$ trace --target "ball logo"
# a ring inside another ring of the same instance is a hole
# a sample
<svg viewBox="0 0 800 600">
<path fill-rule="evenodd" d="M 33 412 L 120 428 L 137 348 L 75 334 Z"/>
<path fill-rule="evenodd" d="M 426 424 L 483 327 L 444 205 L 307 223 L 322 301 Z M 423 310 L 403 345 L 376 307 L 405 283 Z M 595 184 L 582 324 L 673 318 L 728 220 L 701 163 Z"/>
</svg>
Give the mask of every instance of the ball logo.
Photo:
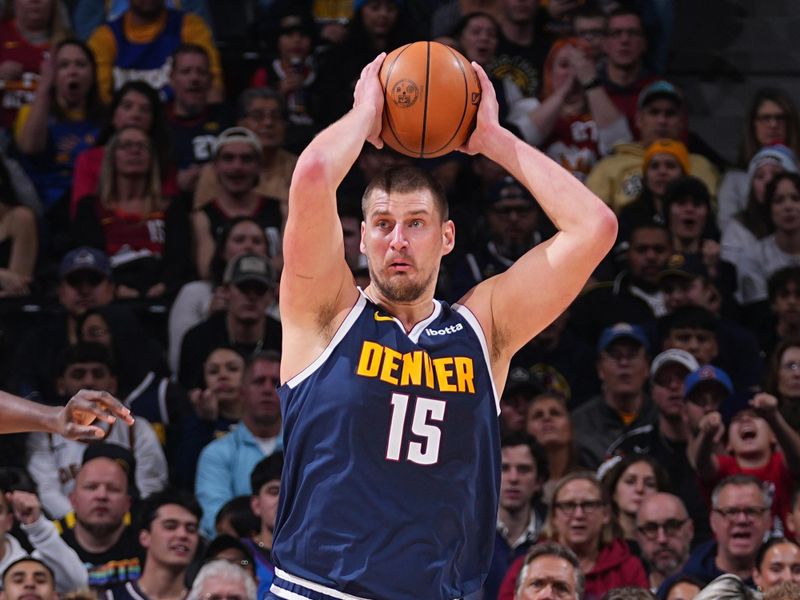
<svg viewBox="0 0 800 600">
<path fill-rule="evenodd" d="M 444 335 L 457 332 L 463 330 L 463 325 L 460 323 L 452 326 L 447 326 L 442 329 L 434 329 L 428 328 L 424 331 L 430 336 L 437 336 Z"/>
<path fill-rule="evenodd" d="M 407 79 L 403 79 L 394 84 L 391 90 L 391 98 L 396 105 L 401 108 L 409 108 L 415 104 L 419 96 L 419 87 L 412 81 Z"/>
</svg>

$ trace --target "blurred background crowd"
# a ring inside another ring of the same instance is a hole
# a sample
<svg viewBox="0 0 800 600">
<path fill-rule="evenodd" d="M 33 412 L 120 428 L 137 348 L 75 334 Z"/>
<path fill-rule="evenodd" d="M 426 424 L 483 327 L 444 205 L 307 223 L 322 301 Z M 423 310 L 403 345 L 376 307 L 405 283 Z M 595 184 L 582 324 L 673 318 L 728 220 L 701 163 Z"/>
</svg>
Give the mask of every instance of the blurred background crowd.
<svg viewBox="0 0 800 600">
<path fill-rule="evenodd" d="M 795 482 L 800 466 L 800 129 L 795 101 L 797 69 L 790 45 L 792 2 L 626 0 L 0 0 L 0 388 L 51 405 L 61 405 L 81 388 L 107 389 L 126 403 L 137 417 L 135 425 L 114 424 L 103 443 L 73 442 L 50 434 L 0 435 L 0 571 L 9 600 L 17 600 L 11 585 L 41 570 L 50 594 L 164 600 L 192 597 L 262 598 L 272 578 L 270 551 L 282 461 L 279 399 L 281 238 L 294 162 L 315 134 L 348 111 L 359 72 L 377 54 L 423 38 L 449 44 L 486 69 L 497 93 L 503 124 L 571 172 L 616 211 L 620 223 L 618 242 L 570 309 L 515 356 L 501 404 L 503 474 L 494 561 L 482 598 L 527 599 L 525 553 L 545 539 L 574 551 L 585 580 L 585 599 L 661 597 L 688 600 L 713 581 L 748 597 L 800 584 L 800 498 Z M 556 231 L 529 191 L 488 160 L 456 153 L 423 162 L 367 145 L 337 193 L 347 261 L 362 287 L 370 277 L 360 246 L 361 196 L 368 180 L 383 169 L 412 162 L 434 174 L 448 192 L 459 243 L 443 263 L 436 296 L 454 303 L 473 285 L 501 271 Z"/>
</svg>

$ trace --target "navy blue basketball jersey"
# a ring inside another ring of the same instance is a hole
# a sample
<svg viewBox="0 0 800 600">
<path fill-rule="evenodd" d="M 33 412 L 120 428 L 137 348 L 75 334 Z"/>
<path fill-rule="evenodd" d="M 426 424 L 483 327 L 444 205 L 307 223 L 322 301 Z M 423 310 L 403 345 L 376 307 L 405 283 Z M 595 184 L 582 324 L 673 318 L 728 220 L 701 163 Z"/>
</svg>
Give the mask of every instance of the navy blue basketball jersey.
<svg viewBox="0 0 800 600">
<path fill-rule="evenodd" d="M 490 565 L 495 533 L 500 475 L 498 399 L 492 379 L 485 339 L 476 318 L 468 309 L 435 301 L 432 315 L 406 333 L 401 323 L 361 295 L 321 357 L 279 389 L 283 413 L 285 460 L 273 549 L 277 577 L 271 593 L 282 598 L 296 598 L 277 582 L 297 578 L 316 584 L 316 588 L 336 591 L 332 596 L 392 600 L 415 598 L 432 600 L 460 598 L 479 589 Z"/>
</svg>

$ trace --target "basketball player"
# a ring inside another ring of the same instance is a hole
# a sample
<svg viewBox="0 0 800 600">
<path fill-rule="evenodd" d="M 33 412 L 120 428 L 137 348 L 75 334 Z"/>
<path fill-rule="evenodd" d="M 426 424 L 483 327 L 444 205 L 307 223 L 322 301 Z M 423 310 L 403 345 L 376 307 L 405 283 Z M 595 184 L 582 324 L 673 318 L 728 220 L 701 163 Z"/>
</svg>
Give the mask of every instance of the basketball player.
<svg viewBox="0 0 800 600">
<path fill-rule="evenodd" d="M 280 295 L 284 333 L 280 391 L 284 421 L 285 462 L 273 549 L 276 571 L 268 599 L 434 600 L 459 598 L 478 591 L 489 567 L 494 543 L 499 482 L 498 391 L 503 389 L 511 356 L 559 315 L 574 298 L 615 239 L 617 221 L 610 210 L 569 173 L 498 125 L 498 103 L 486 73 L 474 62 L 483 91 L 475 129 L 462 152 L 485 154 L 529 188 L 560 232 L 524 255 L 507 271 L 477 285 L 452 307 L 433 298 L 441 258 L 453 249 L 455 232 L 442 191 L 427 174 L 404 166 L 388 172 L 369 183 L 362 202 L 361 249 L 368 257 L 371 282 L 362 292 L 355 285 L 344 258 L 342 231 L 336 212 L 336 190 L 366 141 L 379 147 L 383 96 L 378 76 L 383 54 L 362 70 L 351 111 L 311 141 L 297 163 L 291 186 Z"/>
<path fill-rule="evenodd" d="M 63 407 L 48 406 L 0 391 L 0 434 L 37 431 L 59 434 L 69 439 L 102 438 L 105 434 L 104 429 L 91 424 L 97 420 L 112 423 L 117 418 L 121 418 L 129 425 L 134 422 L 129 409 L 105 391 L 81 390 Z"/>
</svg>

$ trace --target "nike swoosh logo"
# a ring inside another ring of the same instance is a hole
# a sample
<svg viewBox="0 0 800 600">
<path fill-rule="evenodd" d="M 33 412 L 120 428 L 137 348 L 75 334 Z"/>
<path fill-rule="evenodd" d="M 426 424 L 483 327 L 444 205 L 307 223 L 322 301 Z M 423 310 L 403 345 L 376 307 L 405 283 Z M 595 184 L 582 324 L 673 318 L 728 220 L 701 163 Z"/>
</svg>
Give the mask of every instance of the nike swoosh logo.
<svg viewBox="0 0 800 600">
<path fill-rule="evenodd" d="M 375 311 L 374 316 L 375 320 L 378 321 L 394 321 L 394 317 L 381 315 L 380 316 L 379 311 Z"/>
</svg>

